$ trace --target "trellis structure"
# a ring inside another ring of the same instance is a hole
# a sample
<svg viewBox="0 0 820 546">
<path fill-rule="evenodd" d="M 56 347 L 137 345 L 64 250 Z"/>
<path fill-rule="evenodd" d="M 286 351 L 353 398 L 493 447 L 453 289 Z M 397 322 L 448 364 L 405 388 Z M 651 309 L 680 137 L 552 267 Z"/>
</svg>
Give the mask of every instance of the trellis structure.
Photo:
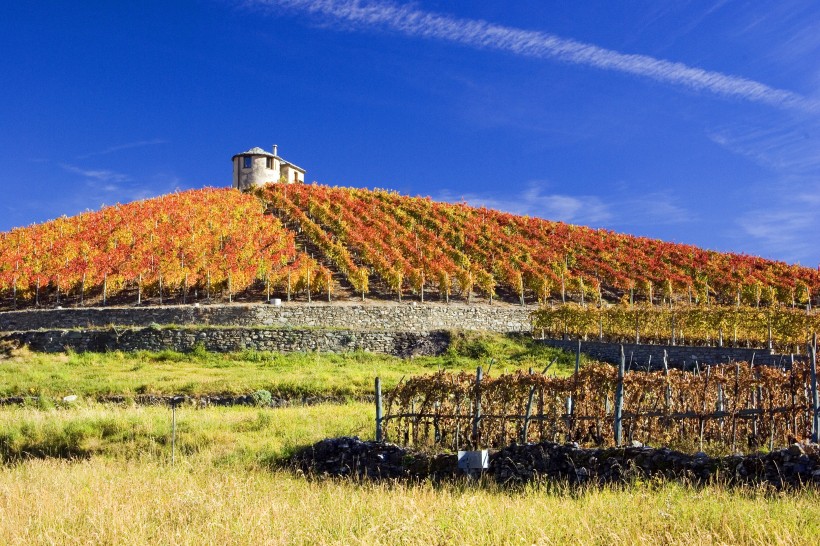
<svg viewBox="0 0 820 546">
<path fill-rule="evenodd" d="M 476 374 L 443 372 L 409 379 L 382 397 L 379 380 L 376 384 L 377 439 L 412 445 L 426 445 L 449 449 L 502 447 L 515 443 L 550 441 L 575 441 L 583 444 L 618 445 L 635 440 L 656 445 L 711 445 L 737 450 L 779 446 L 810 437 L 816 442 L 820 428 L 820 405 L 817 389 L 816 338 L 808 346 L 810 358 L 807 362 L 793 361 L 785 368 L 738 363 L 710 366 L 691 373 L 664 367 L 663 371 L 625 373 L 623 356 L 619 368 L 597 363 L 580 368 L 570 377 L 552 377 L 546 372 L 518 372 L 489 378 L 479 368 Z"/>
</svg>

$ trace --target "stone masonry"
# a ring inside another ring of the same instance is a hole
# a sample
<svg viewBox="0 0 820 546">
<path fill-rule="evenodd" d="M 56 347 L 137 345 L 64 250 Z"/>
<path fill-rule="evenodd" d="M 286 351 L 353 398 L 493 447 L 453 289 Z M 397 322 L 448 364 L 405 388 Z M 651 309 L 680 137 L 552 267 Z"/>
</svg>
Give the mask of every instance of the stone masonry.
<svg viewBox="0 0 820 546">
<path fill-rule="evenodd" d="M 280 306 L 259 304 L 207 305 L 182 305 L 170 306 L 49 309 L 11 311 L 0 313 L 0 332 L 52 329 L 96 328 L 112 326 L 186 325 L 237 326 L 264 326 L 282 328 L 337 328 L 366 331 L 426 332 L 433 330 L 471 330 L 507 333 L 531 331 L 530 314 L 535 307 L 494 306 L 454 304 L 446 305 L 434 303 L 418 304 L 409 303 L 386 305 L 382 304 L 354 305 L 343 303 L 284 303 Z"/>
<path fill-rule="evenodd" d="M 230 327 L 220 328 L 149 327 L 145 328 L 112 328 L 100 330 L 40 330 L 7 333 L 0 336 L 0 341 L 29 346 L 32 350 L 40 352 L 62 352 L 68 349 L 78 352 L 98 352 L 119 350 L 128 352 L 142 350 L 154 351 L 169 350 L 189 352 L 199 345 L 212 352 L 229 352 L 247 350 L 286 352 L 305 352 L 310 351 L 329 352 L 368 351 L 403 357 L 418 355 L 437 355 L 446 351 L 450 343 L 450 334 L 444 331 L 408 332 L 302 329 L 274 329 L 243 327 Z"/>
<path fill-rule="evenodd" d="M 753 357 L 756 364 L 789 366 L 790 362 L 789 355 L 774 354 L 766 349 L 754 349 L 723 347 L 711 347 L 635 344 L 623 344 L 627 364 L 632 360 L 632 369 L 645 369 L 660 370 L 663 366 L 663 352 L 667 352 L 669 366 L 673 368 L 692 370 L 698 365 L 711 365 L 732 362 L 751 362 Z M 596 360 L 617 364 L 620 360 L 620 345 L 612 343 L 581 341 L 581 352 Z M 578 340 L 544 339 L 543 344 L 574 353 L 578 347 Z M 795 355 L 796 360 L 803 357 Z"/>
</svg>

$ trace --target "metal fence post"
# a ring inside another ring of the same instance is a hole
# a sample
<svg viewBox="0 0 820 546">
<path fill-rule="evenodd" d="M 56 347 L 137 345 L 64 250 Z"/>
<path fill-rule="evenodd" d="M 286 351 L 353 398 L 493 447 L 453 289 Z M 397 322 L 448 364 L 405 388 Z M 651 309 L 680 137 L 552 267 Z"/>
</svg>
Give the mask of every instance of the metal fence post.
<svg viewBox="0 0 820 546">
<path fill-rule="evenodd" d="M 383 427 L 382 429 L 383 411 L 381 385 L 380 377 L 375 377 L 375 392 L 376 414 L 375 423 L 376 421 L 376 434 L 375 436 L 376 442 L 381 443 L 383 440 Z"/>
<path fill-rule="evenodd" d="M 812 407 L 812 442 L 816 443 L 820 442 L 820 398 L 818 392 L 817 369 L 817 360 L 816 356 L 817 346 L 817 335 L 815 331 L 813 335 L 811 343 L 809 347 L 811 367 L 811 385 Z"/>
<path fill-rule="evenodd" d="M 574 373 L 575 371 L 576 377 L 579 372 L 580 367 L 581 347 L 581 340 L 579 339 L 576 353 L 575 368 Z"/>
<path fill-rule="evenodd" d="M 623 402 L 624 390 L 625 356 L 623 345 L 620 345 L 620 362 L 618 370 L 618 382 L 616 387 L 615 404 L 614 431 L 615 442 L 619 447 L 622 442 L 622 422 Z"/>
<path fill-rule="evenodd" d="M 478 366 L 476 373 L 475 398 L 475 404 L 472 433 L 473 447 L 477 449 L 480 445 L 480 432 L 481 408 L 481 383 L 483 376 L 483 371 L 481 366 Z"/>
<path fill-rule="evenodd" d="M 527 444 L 528 428 L 529 424 L 532 414 L 532 409 L 534 397 L 535 389 L 535 383 L 530 388 L 529 393 L 528 400 L 525 412 L 521 434 L 521 444 Z M 529 373 L 531 377 L 533 373 L 533 370 L 530 366 Z"/>
</svg>

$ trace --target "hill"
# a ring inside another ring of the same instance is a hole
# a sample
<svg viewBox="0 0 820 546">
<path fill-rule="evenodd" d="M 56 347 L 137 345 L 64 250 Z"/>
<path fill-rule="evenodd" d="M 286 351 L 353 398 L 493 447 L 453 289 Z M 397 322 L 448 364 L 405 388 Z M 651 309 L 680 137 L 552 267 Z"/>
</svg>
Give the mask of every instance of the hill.
<svg viewBox="0 0 820 546">
<path fill-rule="evenodd" d="M 275 184 L 246 194 L 227 189 L 190 190 L 0 233 L 0 287 L 6 307 L 27 304 L 135 302 L 186 302 L 212 297 L 256 299 L 268 297 L 355 297 L 439 299 L 500 299 L 511 302 L 583 301 L 709 302 L 756 305 L 771 303 L 808 304 L 820 287 L 820 271 L 742 254 L 714 252 L 691 246 L 457 204 L 443 203 L 388 191 L 296 184 Z"/>
</svg>

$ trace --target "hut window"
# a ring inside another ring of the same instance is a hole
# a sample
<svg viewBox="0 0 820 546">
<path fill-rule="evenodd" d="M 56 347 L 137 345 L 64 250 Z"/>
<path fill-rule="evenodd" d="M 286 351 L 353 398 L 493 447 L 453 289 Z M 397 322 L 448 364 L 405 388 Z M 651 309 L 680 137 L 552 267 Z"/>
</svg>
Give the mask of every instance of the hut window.
<svg viewBox="0 0 820 546">
<path fill-rule="evenodd" d="M 274 167 L 273 158 L 271 157 L 267 157 L 266 160 L 266 168 L 269 169 L 273 169 Z"/>
<path fill-rule="evenodd" d="M 246 157 L 243 157 L 243 168 L 251 168 L 252 164 L 252 158 L 248 156 L 244 156 Z"/>
</svg>

